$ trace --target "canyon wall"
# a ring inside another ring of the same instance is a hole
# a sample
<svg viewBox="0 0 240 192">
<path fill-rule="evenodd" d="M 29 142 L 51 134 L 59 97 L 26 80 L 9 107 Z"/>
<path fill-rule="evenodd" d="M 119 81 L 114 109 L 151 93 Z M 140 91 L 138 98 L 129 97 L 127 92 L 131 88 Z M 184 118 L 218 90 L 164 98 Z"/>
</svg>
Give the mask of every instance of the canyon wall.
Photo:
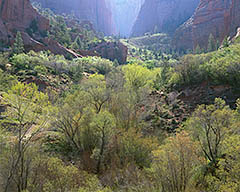
<svg viewBox="0 0 240 192">
<path fill-rule="evenodd" d="M 240 25 L 240 0 L 201 0 L 200 3 L 193 16 L 176 31 L 173 43 L 178 49 L 194 49 L 198 44 L 202 48 L 207 48 L 209 35 L 212 34 L 217 42 L 217 40 L 221 43 L 225 36 L 232 36 L 236 33 L 237 29 Z"/>
<path fill-rule="evenodd" d="M 73 14 L 78 18 L 81 20 L 87 20 L 91 21 L 96 29 L 97 30 L 102 32 L 106 35 L 110 35 L 114 32 L 112 16 L 111 11 L 105 1 L 106 0 L 33 0 L 33 1 L 41 3 L 42 7 L 49 8 L 55 12 L 55 13 L 60 14 L 66 13 L 67 14 Z"/>
<path fill-rule="evenodd" d="M 119 34 L 126 37 L 130 36 L 131 30 L 136 20 L 142 5 L 143 5 L 144 1 L 145 0 L 107 0 L 107 2 L 111 7 L 114 22 L 115 30 L 117 35 Z"/>
<path fill-rule="evenodd" d="M 195 10 L 199 3 L 199 0 L 145 0 L 145 2 L 142 7 L 135 23 L 132 30 L 132 36 L 138 36 L 142 35 L 147 32 L 165 32 L 170 34 L 174 33 L 177 28 L 192 16 Z"/>
<path fill-rule="evenodd" d="M 25 31 L 30 27 L 33 22 L 37 25 L 38 31 L 40 33 L 48 30 L 49 26 L 49 21 L 37 13 L 33 8 L 30 3 L 29 0 L 0 0 L 0 41 L 7 43 L 8 43 L 13 39 L 16 32 L 17 31 Z"/>
<path fill-rule="evenodd" d="M 18 31 L 21 33 L 24 44 L 24 47 L 26 51 L 32 50 L 36 51 L 49 50 L 53 53 L 57 54 L 61 54 L 65 56 L 71 55 L 76 58 L 78 55 L 62 46 L 57 42 L 53 40 L 46 37 L 47 32 L 50 28 L 49 21 L 38 13 L 32 6 L 29 0 L 0 0 L 0 38 L 1 50 L 3 46 L 4 47 L 11 46 L 14 42 L 15 36 Z"/>
</svg>

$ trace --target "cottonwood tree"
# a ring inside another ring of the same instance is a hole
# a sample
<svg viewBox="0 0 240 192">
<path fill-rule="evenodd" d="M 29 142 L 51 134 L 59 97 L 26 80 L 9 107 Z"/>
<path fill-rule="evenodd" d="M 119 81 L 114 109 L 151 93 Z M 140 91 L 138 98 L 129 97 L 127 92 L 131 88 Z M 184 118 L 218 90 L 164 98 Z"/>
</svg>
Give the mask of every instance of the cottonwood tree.
<svg viewBox="0 0 240 192">
<path fill-rule="evenodd" d="M 96 169 L 98 174 L 100 172 L 101 164 L 104 157 L 104 154 L 108 145 L 110 140 L 114 133 L 115 124 L 115 120 L 113 115 L 106 111 L 102 111 L 94 117 L 92 123 L 91 122 L 91 127 L 95 130 L 95 134 L 97 135 L 98 140 L 98 144 L 95 149 L 93 156 L 97 159 L 97 164 Z"/>
<path fill-rule="evenodd" d="M 0 158 L 3 163 L 1 165 L 7 166 L 2 168 L 0 172 L 4 179 L 2 189 L 2 191 L 13 191 L 9 186 L 13 186 L 16 191 L 20 192 L 27 189 L 28 183 L 28 178 L 30 173 L 31 161 L 33 157 L 31 153 L 31 149 L 33 144 L 32 142 L 48 123 L 48 119 L 51 108 L 46 94 L 39 92 L 37 86 L 34 84 L 28 84 L 18 83 L 11 88 L 8 92 L 3 94 L 3 102 L 7 107 L 6 112 L 3 114 L 7 117 L 1 121 L 1 127 L 11 133 L 12 137 L 8 137 L 9 139 L 6 151 L 6 153 L 2 156 Z M 3 170 L 7 170 L 4 173 Z"/>
<path fill-rule="evenodd" d="M 176 134 L 176 136 L 168 138 L 166 144 L 159 147 L 159 149 L 153 152 L 154 156 L 153 167 L 153 174 L 155 178 L 160 184 L 161 191 L 174 192 L 184 192 L 188 190 L 193 191 L 193 186 L 191 182 L 191 178 L 193 177 L 194 171 L 201 163 L 202 159 L 199 155 L 200 149 L 199 151 L 198 143 L 193 141 L 190 137 L 188 133 L 184 131 Z"/>
<path fill-rule="evenodd" d="M 90 76 L 89 79 L 84 82 L 83 81 L 82 90 L 84 91 L 88 94 L 88 98 L 90 99 L 88 101 L 95 109 L 98 114 L 104 107 L 110 99 L 111 93 L 111 91 L 107 88 L 106 83 L 106 82 L 103 75 L 100 75 L 97 74 Z"/>
<path fill-rule="evenodd" d="M 234 124 L 236 120 L 236 116 L 234 112 L 226 105 L 224 100 L 217 98 L 214 104 L 210 105 L 200 105 L 195 111 L 186 124 L 186 128 L 190 130 L 194 138 L 199 141 L 202 151 L 207 160 L 211 162 L 215 166 L 217 166 L 218 158 L 220 158 L 222 154 L 223 141 L 230 131 L 233 130 Z"/>
</svg>

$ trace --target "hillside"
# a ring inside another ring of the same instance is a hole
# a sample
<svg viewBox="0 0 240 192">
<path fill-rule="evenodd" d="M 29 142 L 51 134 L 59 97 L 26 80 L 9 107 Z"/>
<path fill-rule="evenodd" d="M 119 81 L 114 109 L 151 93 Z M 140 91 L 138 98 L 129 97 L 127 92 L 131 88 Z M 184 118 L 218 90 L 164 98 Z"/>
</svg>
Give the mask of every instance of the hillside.
<svg viewBox="0 0 240 192">
<path fill-rule="evenodd" d="M 190 37 L 181 36 L 173 38 L 173 31 L 166 33 L 158 33 L 156 29 L 137 37 L 126 38 L 119 35 L 105 36 L 91 18 L 101 19 L 108 11 L 101 14 L 100 9 L 112 9 L 108 1 L 90 1 L 74 0 L 75 4 L 67 2 L 46 1 L 52 9 L 46 8 L 37 3 L 31 4 L 29 0 L 0 0 L 0 157 L 0 192 L 236 192 L 240 191 L 240 134 L 240 27 L 235 35 L 232 29 L 238 25 L 238 1 L 202 0 L 191 21 L 183 24 L 174 35 L 197 31 L 195 38 L 201 42 L 192 50 L 188 45 L 196 42 Z M 177 25 L 172 19 L 171 15 L 178 16 L 187 7 L 191 7 L 193 2 L 179 1 L 185 3 L 178 7 L 177 1 L 156 0 L 152 6 L 160 3 L 161 7 L 157 7 L 159 16 L 166 12 L 175 29 Z M 210 36 L 207 32 L 224 25 L 221 20 L 224 15 L 228 22 L 224 26 L 231 26 L 223 33 L 232 38 L 224 38 L 223 42 L 218 44 L 214 32 Z M 123 3 L 118 10 L 125 9 L 134 11 L 140 1 L 117 0 L 113 2 Z M 91 13 L 89 20 L 83 20 L 79 17 L 69 14 L 74 5 L 80 5 L 73 8 L 78 16 Z M 146 0 L 141 10 L 144 11 L 150 1 Z M 125 26 L 118 26 L 125 32 L 131 30 Z M 126 19 L 127 15 L 117 19 L 120 23 Z M 151 15 L 154 10 L 148 10 L 146 15 Z M 170 13 L 163 4 L 175 12 Z M 136 12 L 129 14 L 129 18 L 133 18 Z M 125 25 L 130 26 L 130 19 Z M 185 32 L 186 24 L 190 24 Z M 181 43 L 183 47 L 175 47 Z M 206 33 L 210 38 L 205 38 Z M 78 8 L 84 6 L 84 10 Z"/>
<path fill-rule="evenodd" d="M 32 2 L 37 2 L 41 4 L 44 8 L 49 8 L 57 14 L 62 14 L 64 13 L 69 15 L 73 14 L 75 16 L 80 20 L 83 21 L 87 20 L 92 22 L 96 30 L 103 32 L 106 35 L 110 35 L 114 33 L 114 29 L 112 15 L 111 11 L 107 5 L 105 0 L 67 0 L 69 1 L 63 0 L 35 0 Z"/>
</svg>

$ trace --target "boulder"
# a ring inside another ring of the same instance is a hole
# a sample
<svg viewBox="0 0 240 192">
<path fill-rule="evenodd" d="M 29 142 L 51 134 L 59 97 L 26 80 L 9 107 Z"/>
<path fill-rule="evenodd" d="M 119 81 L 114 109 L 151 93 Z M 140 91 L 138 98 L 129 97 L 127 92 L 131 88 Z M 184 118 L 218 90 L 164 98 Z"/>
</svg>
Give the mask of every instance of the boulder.
<svg viewBox="0 0 240 192">
<path fill-rule="evenodd" d="M 125 64 L 127 60 L 128 50 L 128 48 L 120 42 L 106 42 L 104 41 L 92 49 L 90 50 L 94 52 L 95 52 L 101 56 L 102 57 L 108 59 L 112 61 L 117 60 L 119 64 Z"/>
</svg>

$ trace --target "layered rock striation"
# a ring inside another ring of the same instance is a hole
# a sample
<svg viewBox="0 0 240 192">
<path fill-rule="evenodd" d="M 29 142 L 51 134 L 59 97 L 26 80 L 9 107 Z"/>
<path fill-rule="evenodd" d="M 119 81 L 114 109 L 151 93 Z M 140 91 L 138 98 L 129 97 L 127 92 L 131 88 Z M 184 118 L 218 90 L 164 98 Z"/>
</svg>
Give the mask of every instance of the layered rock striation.
<svg viewBox="0 0 240 192">
<path fill-rule="evenodd" d="M 199 5 L 192 17 L 177 30 L 174 37 L 173 44 L 179 49 L 195 49 L 198 45 L 202 48 L 207 48 L 209 35 L 211 34 L 214 36 L 215 40 L 221 43 L 226 36 L 232 36 L 236 33 L 237 29 L 240 25 L 240 0 L 201 0 Z"/>
<path fill-rule="evenodd" d="M 177 28 L 192 16 L 195 10 L 199 3 L 199 0 L 145 0 L 145 2 L 142 7 L 135 23 L 132 30 L 132 36 L 140 36 L 147 32 L 165 32 L 170 34 L 174 33 Z"/>
</svg>

